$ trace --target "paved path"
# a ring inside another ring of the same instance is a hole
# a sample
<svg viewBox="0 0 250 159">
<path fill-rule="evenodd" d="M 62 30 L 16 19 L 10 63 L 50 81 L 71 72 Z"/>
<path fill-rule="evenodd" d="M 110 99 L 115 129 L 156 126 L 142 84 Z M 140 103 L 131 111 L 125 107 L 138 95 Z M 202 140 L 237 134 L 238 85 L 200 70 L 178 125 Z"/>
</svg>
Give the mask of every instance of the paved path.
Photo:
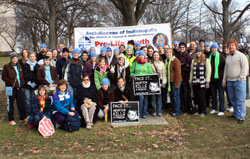
<svg viewBox="0 0 250 159">
<path fill-rule="evenodd" d="M 131 123 L 117 124 L 111 124 L 115 127 L 130 126 L 145 125 L 166 125 L 169 123 L 162 117 L 154 117 L 150 115 L 148 115 L 147 118 L 142 118 L 140 119 L 140 123 L 130 124 Z"/>
</svg>

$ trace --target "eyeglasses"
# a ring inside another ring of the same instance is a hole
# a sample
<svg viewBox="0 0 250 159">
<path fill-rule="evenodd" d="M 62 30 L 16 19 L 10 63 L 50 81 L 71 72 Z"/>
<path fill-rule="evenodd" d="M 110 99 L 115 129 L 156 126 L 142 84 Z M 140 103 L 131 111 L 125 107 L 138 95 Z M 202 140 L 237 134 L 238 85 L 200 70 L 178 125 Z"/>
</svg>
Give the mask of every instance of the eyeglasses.
<svg viewBox="0 0 250 159">
<path fill-rule="evenodd" d="M 89 81 L 89 79 L 83 79 L 83 81 Z"/>
<path fill-rule="evenodd" d="M 181 47 L 179 48 L 184 49 L 186 47 Z"/>
</svg>

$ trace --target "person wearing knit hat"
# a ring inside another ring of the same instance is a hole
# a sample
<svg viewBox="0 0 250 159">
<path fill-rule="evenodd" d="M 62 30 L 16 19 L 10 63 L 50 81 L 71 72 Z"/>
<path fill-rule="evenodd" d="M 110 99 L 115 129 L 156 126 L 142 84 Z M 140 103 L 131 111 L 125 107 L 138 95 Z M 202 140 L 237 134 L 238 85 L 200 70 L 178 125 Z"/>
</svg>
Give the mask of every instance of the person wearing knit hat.
<svg viewBox="0 0 250 159">
<path fill-rule="evenodd" d="M 131 71 L 130 74 L 133 80 L 134 76 L 135 75 L 143 75 L 152 74 L 152 68 L 150 63 L 148 63 L 146 58 L 144 57 L 146 56 L 143 50 L 142 50 L 138 52 L 139 56 L 136 60 L 132 65 Z M 146 95 L 139 95 L 138 99 L 139 101 L 140 117 L 146 118 L 148 113 L 148 96 Z"/>
<path fill-rule="evenodd" d="M 204 46 L 209 46 L 210 48 L 210 43 L 208 42 L 206 42 L 205 41 Z"/>
<path fill-rule="evenodd" d="M 91 52 L 95 52 L 95 47 L 90 47 L 89 51 L 89 55 Z"/>
<path fill-rule="evenodd" d="M 205 42 L 204 45 L 205 50 L 204 53 L 206 57 L 206 58 L 210 58 L 209 57 L 211 53 L 210 44 L 209 42 Z"/>
<path fill-rule="evenodd" d="M 173 47 L 174 51 L 174 56 L 178 51 L 179 53 L 179 41 L 176 41 L 175 39 L 174 44 L 174 49 Z"/>
<path fill-rule="evenodd" d="M 100 54 L 99 54 L 98 59 L 99 61 L 102 57 L 103 58 L 107 59 L 106 58 L 107 49 L 103 47 L 100 49 Z"/>
<path fill-rule="evenodd" d="M 16 99 L 16 101 L 19 113 L 20 120 L 23 120 L 28 121 L 27 117 L 26 119 L 25 108 L 24 99 L 24 95 L 22 87 L 23 87 L 25 83 L 22 66 L 18 63 L 18 54 L 14 52 L 15 53 L 11 53 L 10 57 L 10 61 L 9 63 L 4 65 L 2 73 L 2 79 L 5 83 L 6 88 L 7 104 L 7 108 L 9 123 L 11 126 L 16 125 L 15 121 L 14 120 L 14 105 Z"/>
<path fill-rule="evenodd" d="M 135 49 L 137 51 L 139 51 L 141 48 L 141 43 L 140 42 L 136 42 Z"/>
<path fill-rule="evenodd" d="M 46 44 L 41 44 L 40 47 L 40 51 L 36 56 L 36 60 L 38 61 L 44 58 L 45 54 L 46 54 L 47 48 Z"/>
<path fill-rule="evenodd" d="M 163 43 L 160 43 L 156 46 L 159 48 L 160 47 L 164 47 Z"/>
<path fill-rule="evenodd" d="M 64 66 L 65 69 L 64 70 L 63 76 L 65 81 L 69 82 L 68 87 L 68 89 L 72 95 L 74 97 L 76 90 L 76 89 L 80 84 L 81 86 L 82 80 L 82 76 L 85 62 L 79 58 L 80 54 L 80 50 L 79 48 L 75 48 L 72 52 L 73 56 L 73 58 L 67 61 Z"/>
<path fill-rule="evenodd" d="M 164 44 L 163 43 L 159 43 L 157 46 L 157 48 L 160 54 L 163 61 L 165 61 L 166 57 L 164 50 L 163 46 L 164 48 Z"/>
<path fill-rule="evenodd" d="M 203 52 L 203 50 L 201 46 L 199 46 L 196 48 L 196 52 Z"/>
<path fill-rule="evenodd" d="M 107 43 L 106 42 L 103 46 L 105 49 L 106 47 L 106 49 L 110 47 L 111 46 Z"/>
<path fill-rule="evenodd" d="M 217 42 L 216 42 L 211 45 L 211 49 L 212 53 L 210 54 L 209 59 L 211 63 L 211 68 L 212 68 L 210 84 L 212 95 L 212 110 L 209 114 L 213 114 L 217 113 L 218 116 L 223 116 L 224 114 L 225 105 L 224 92 L 224 88 L 222 85 L 222 81 L 224 72 L 225 62 L 225 57 L 218 52 L 218 47 L 219 47 Z M 217 91 L 219 94 L 219 111 L 218 113 L 217 95 Z"/>
<path fill-rule="evenodd" d="M 91 58 L 95 56 L 96 58 L 97 54 L 96 52 L 91 52 L 90 56 Z"/>
<path fill-rule="evenodd" d="M 97 109 L 99 110 L 98 115 L 99 118 L 102 119 L 104 115 L 99 115 L 101 111 L 102 113 L 100 114 L 109 114 L 108 111 L 109 113 L 109 108 L 111 104 L 111 102 L 114 102 L 115 100 L 115 96 L 114 91 L 113 89 L 109 87 L 109 80 L 108 78 L 104 78 L 101 83 L 102 84 L 100 89 L 98 90 L 97 95 Z"/>
<path fill-rule="evenodd" d="M 125 54 L 126 57 L 126 59 L 129 63 L 131 69 L 133 63 L 136 58 L 134 55 L 134 49 L 130 46 L 128 46 L 126 52 L 126 56 Z"/>
<path fill-rule="evenodd" d="M 111 48 L 107 48 L 107 52 L 106 57 L 107 60 L 109 65 L 110 65 L 113 59 L 114 55 Z"/>
<path fill-rule="evenodd" d="M 140 51 L 136 51 L 135 54 L 136 57 L 138 57 L 140 53 Z"/>
<path fill-rule="evenodd" d="M 120 52 L 118 48 L 115 48 L 113 51 L 113 57 L 112 61 L 110 65 L 114 65 L 117 64 L 118 58 L 118 57 L 120 54 Z"/>
</svg>

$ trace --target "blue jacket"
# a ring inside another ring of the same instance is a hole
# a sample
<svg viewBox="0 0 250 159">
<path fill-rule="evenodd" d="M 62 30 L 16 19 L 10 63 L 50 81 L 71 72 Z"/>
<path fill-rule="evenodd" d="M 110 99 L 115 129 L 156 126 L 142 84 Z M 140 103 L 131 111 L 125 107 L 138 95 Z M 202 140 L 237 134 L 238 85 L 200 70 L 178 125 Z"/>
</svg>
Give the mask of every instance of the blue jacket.
<svg viewBox="0 0 250 159">
<path fill-rule="evenodd" d="M 57 111 L 65 115 L 69 113 L 70 111 L 70 110 L 66 108 L 75 108 L 74 102 L 73 101 L 73 97 L 69 91 L 65 91 L 64 95 L 59 91 L 57 90 L 55 94 L 53 96 L 53 110 L 56 111 Z"/>
</svg>

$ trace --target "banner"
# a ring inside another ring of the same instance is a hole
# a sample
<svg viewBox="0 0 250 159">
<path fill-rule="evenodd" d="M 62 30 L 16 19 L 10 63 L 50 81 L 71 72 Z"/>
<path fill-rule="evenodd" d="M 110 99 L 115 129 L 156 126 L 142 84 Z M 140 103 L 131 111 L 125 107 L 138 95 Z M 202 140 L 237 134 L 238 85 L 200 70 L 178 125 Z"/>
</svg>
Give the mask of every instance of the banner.
<svg viewBox="0 0 250 159">
<path fill-rule="evenodd" d="M 150 75 L 135 75 L 133 79 L 133 87 L 134 95 L 150 95 L 161 94 L 160 80 L 159 75 L 160 74 L 154 74 Z"/>
<path fill-rule="evenodd" d="M 54 126 L 53 125 L 51 121 L 51 120 L 44 116 L 40 121 L 39 123 L 38 130 L 42 136 L 46 136 L 45 137 L 53 135 L 55 132 Z"/>
<path fill-rule="evenodd" d="M 146 43 L 150 43 L 156 49 L 159 43 L 163 43 L 164 45 L 169 44 L 171 47 L 172 41 L 172 36 L 170 23 L 165 23 L 161 24 L 143 25 L 134 26 L 112 27 L 106 27 L 84 28 L 75 28 L 74 31 L 74 47 L 76 48 L 80 48 L 80 49 L 84 47 L 89 51 L 90 47 L 95 47 L 98 55 L 100 52 L 100 48 L 104 46 L 105 43 L 108 43 L 112 49 L 117 48 L 121 45 L 123 45 L 127 46 L 127 42 L 130 40 L 134 40 L 136 44 L 136 42 L 141 42 L 142 46 L 148 44 Z"/>
<path fill-rule="evenodd" d="M 139 102 L 137 101 L 131 101 L 124 104 L 119 103 L 121 102 L 112 102 L 111 105 L 111 122 L 112 124 L 125 123 L 139 123 Z"/>
</svg>

